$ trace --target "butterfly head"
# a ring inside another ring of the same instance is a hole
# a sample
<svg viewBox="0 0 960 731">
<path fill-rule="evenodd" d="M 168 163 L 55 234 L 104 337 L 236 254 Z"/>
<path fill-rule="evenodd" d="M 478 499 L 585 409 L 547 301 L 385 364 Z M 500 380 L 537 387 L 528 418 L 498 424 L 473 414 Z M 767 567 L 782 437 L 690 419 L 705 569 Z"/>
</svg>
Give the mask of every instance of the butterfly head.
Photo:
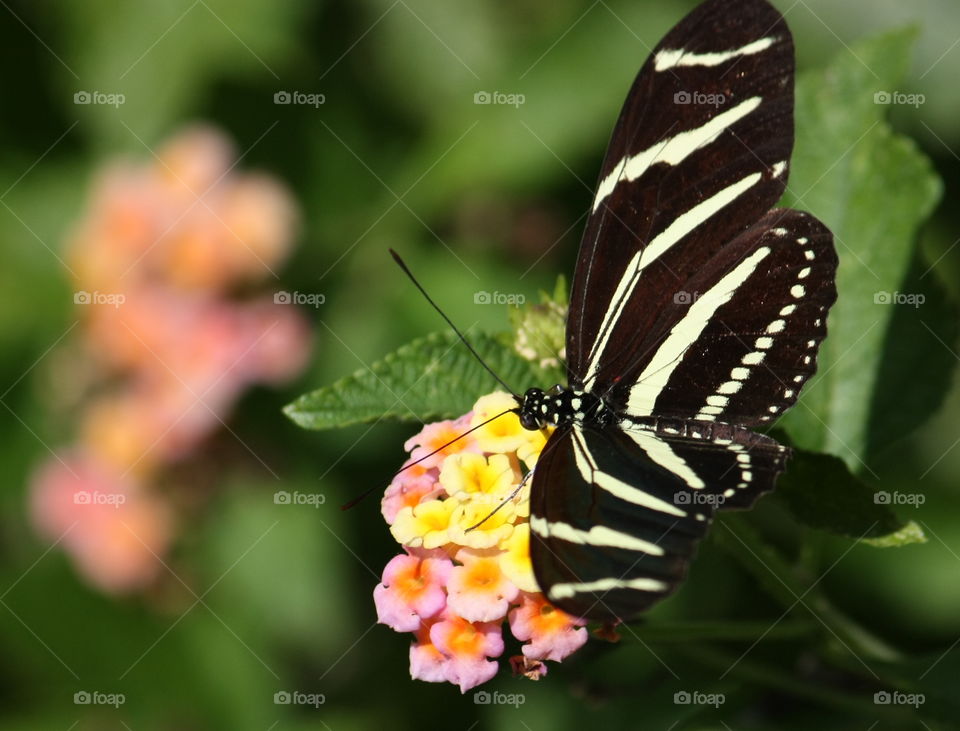
<svg viewBox="0 0 960 731">
<path fill-rule="evenodd" d="M 519 412 L 518 412 L 521 425 L 524 429 L 535 431 L 541 429 L 547 423 L 548 406 L 545 392 L 538 388 L 530 388 L 525 393 L 520 403 Z"/>
</svg>

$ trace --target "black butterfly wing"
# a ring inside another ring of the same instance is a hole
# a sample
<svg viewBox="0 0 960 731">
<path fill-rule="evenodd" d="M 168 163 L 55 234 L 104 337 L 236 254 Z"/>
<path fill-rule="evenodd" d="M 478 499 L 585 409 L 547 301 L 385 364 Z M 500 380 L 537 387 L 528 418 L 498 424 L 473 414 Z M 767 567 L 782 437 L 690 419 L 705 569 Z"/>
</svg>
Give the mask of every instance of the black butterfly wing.
<svg viewBox="0 0 960 731">
<path fill-rule="evenodd" d="M 783 17 L 764 0 L 708 0 L 684 19 L 663 39 L 641 70 L 628 95 L 603 162 L 593 210 L 586 227 L 573 282 L 567 333 L 568 372 L 571 384 L 601 393 L 638 361 L 645 349 L 644 337 L 658 314 L 717 251 L 765 214 L 784 191 L 793 139 L 793 42 Z"/>
<path fill-rule="evenodd" d="M 745 426 L 769 423 L 794 404 L 805 381 L 815 372 L 817 349 L 826 335 L 826 314 L 836 298 L 835 277 L 837 259 L 831 234 L 822 223 L 808 214 L 788 209 L 774 209 L 701 265 L 701 270 L 687 281 L 684 290 L 658 312 L 635 362 L 626 365 L 620 380 L 607 388 L 604 397 L 616 410 L 636 417 L 664 415 L 707 421 L 717 420 Z"/>
<path fill-rule="evenodd" d="M 625 431 L 574 426 L 558 429 L 547 442 L 534 471 L 531 506 L 531 556 L 538 584 L 549 600 L 568 613 L 598 621 L 628 620 L 676 589 L 686 575 L 688 566 L 718 507 L 749 507 L 758 496 L 771 488 L 784 463 L 787 451 L 768 438 L 723 424 L 662 422 L 656 428 Z"/>
</svg>

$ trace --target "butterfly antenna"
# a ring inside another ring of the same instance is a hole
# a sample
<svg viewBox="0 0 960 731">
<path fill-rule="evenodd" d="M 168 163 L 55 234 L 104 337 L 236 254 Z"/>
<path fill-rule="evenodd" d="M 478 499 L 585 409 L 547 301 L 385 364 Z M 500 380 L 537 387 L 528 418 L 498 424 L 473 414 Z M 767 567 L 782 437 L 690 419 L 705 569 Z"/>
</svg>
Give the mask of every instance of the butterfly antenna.
<svg viewBox="0 0 960 731">
<path fill-rule="evenodd" d="M 393 249 L 389 249 L 390 253 L 396 262 L 429 303 L 453 330 L 461 341 L 478 361 L 488 372 L 492 377 L 519 401 L 521 400 L 520 396 L 486 363 L 451 320 L 434 301 L 414 276 L 400 256 Z"/>
<path fill-rule="evenodd" d="M 509 413 L 516 413 L 518 409 L 508 409 L 482 422 L 462 433 L 453 439 L 411 463 L 405 465 L 394 473 L 394 476 L 422 462 L 445 449 L 474 431 L 479 429 L 493 421 Z"/>
<path fill-rule="evenodd" d="M 394 473 L 393 477 L 433 456 L 473 432 L 497 419 L 510 413 L 516 413 L 516 409 L 508 409 L 480 423 L 466 431 L 429 453 L 410 463 L 405 465 Z M 380 488 L 377 486 L 373 486 L 341 506 L 341 510 L 348 510 L 360 502 L 375 490 Z"/>
<path fill-rule="evenodd" d="M 513 491 L 482 519 L 478 522 L 466 529 L 465 532 L 470 532 L 480 527 L 516 496 L 533 475 L 533 470 L 529 470 L 524 476 L 521 481 Z"/>
</svg>

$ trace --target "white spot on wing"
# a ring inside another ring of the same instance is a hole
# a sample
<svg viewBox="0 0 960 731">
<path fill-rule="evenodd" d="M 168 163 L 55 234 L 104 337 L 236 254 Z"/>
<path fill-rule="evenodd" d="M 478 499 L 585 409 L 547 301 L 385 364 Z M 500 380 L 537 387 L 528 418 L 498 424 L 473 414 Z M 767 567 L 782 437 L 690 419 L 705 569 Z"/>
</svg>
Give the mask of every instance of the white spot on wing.
<svg viewBox="0 0 960 731">
<path fill-rule="evenodd" d="M 786 325 L 786 321 L 782 319 L 777 319 L 770 323 L 766 328 L 766 332 L 770 334 L 775 334 L 783 331 Z"/>
<path fill-rule="evenodd" d="M 720 394 L 728 394 L 728 395 L 737 393 L 743 385 L 740 380 L 731 380 L 723 383 L 718 387 L 717 392 Z"/>
</svg>

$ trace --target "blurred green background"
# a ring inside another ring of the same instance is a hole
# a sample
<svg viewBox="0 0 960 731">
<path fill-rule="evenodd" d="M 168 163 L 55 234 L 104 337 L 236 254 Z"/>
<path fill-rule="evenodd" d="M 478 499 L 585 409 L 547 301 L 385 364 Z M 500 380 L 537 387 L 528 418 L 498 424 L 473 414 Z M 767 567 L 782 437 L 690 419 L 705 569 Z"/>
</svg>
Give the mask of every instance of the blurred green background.
<svg viewBox="0 0 960 731">
<path fill-rule="evenodd" d="M 502 673 L 489 688 L 526 695 L 523 706 L 478 706 L 452 686 L 409 681 L 406 639 L 377 624 L 370 592 L 395 547 L 374 498 L 343 514 L 336 506 L 371 486 L 385 486 L 416 426 L 384 423 L 321 433 L 300 432 L 279 411 L 293 396 L 352 372 L 416 336 L 438 329 L 438 321 L 391 262 L 386 248 L 396 247 L 455 322 L 496 332 L 507 327 L 503 309 L 474 305 L 474 291 L 521 292 L 530 300 L 571 269 L 599 161 L 626 89 L 650 48 L 694 3 L 674 0 L 521 2 L 182 0 L 150 3 L 6 2 L 0 10 L 0 246 L 0 429 L 0 468 L 5 476 L 0 541 L 0 727 L 7 729 L 156 729 L 579 728 L 590 721 L 614 728 L 872 728 L 923 728 L 915 718 L 871 719 L 872 674 L 849 659 L 825 670 L 805 638 L 820 629 L 815 616 L 798 607 L 728 675 L 720 675 L 783 612 L 716 540 L 704 544 L 685 590 L 654 614 L 659 623 L 744 619 L 759 623 L 750 641 L 714 642 L 710 634 L 629 636 L 617 647 L 594 643 L 535 684 Z M 206 476 L 158 585 L 139 596 L 112 599 L 85 585 L 62 552 L 37 537 L 27 520 L 27 488 L 32 467 L 72 433 L 57 397 L 47 352 L 76 319 L 72 284 L 54 254 L 83 209 L 93 172 L 117 153 L 141 157 L 187 122 L 212 121 L 233 137 L 243 157 L 239 169 L 264 169 L 290 186 L 305 217 L 294 257 L 270 288 L 322 293 L 326 303 L 308 312 L 316 338 L 311 364 L 298 381 L 281 391 L 262 388 L 247 393 L 229 423 L 188 466 Z M 893 669 L 915 681 L 960 636 L 960 389 L 953 388 L 939 414 L 872 463 L 884 489 L 926 494 L 926 504 L 899 510 L 928 530 L 927 544 L 882 550 L 810 533 L 803 541 L 822 571 L 841 558 L 816 588 L 845 613 L 913 658 Z M 894 128 L 916 139 L 945 181 L 944 201 L 923 233 L 918 260 L 959 296 L 958 197 L 960 129 L 957 125 L 960 4 L 947 2 L 778 2 L 794 33 L 800 70 L 818 65 L 869 34 L 915 22 L 920 30 L 906 91 L 925 94 L 923 106 L 892 108 Z M 717 710 L 674 705 L 676 690 L 726 693 L 727 703 Z M 73 695 L 82 690 L 125 694 L 122 708 L 75 706 Z M 325 494 L 323 507 L 274 505 L 277 489 Z M 274 705 L 274 692 L 323 693 L 321 708 Z M 73 104 L 79 90 L 125 94 L 120 107 Z M 481 90 L 524 94 L 521 107 L 474 105 Z M 274 104 L 281 91 L 325 95 L 318 106 Z M 759 518 L 778 526 L 777 505 L 763 506 Z M 941 671 L 960 661 L 958 648 L 937 663 Z M 236 444 L 250 444 L 269 471 Z"/>
</svg>

